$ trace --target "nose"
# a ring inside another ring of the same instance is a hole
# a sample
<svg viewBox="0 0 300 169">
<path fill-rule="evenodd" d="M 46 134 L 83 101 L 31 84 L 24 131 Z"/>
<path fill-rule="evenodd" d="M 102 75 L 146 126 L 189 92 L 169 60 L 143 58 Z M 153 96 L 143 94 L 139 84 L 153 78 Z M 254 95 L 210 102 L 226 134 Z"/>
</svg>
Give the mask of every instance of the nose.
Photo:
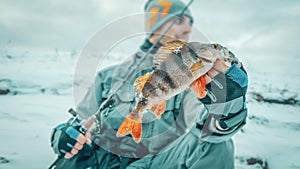
<svg viewBox="0 0 300 169">
<path fill-rule="evenodd" d="M 183 32 L 187 34 L 191 32 L 191 24 L 190 19 L 185 19 L 184 26 L 183 24 L 184 28 L 183 30 L 185 31 Z"/>
<path fill-rule="evenodd" d="M 177 38 L 182 40 L 187 41 L 189 40 L 189 36 L 191 32 L 191 22 L 189 18 L 185 16 L 184 17 L 183 15 L 181 24 L 177 25 L 178 26 L 177 29 L 178 27 L 177 31 L 178 30 L 177 34 Z"/>
</svg>

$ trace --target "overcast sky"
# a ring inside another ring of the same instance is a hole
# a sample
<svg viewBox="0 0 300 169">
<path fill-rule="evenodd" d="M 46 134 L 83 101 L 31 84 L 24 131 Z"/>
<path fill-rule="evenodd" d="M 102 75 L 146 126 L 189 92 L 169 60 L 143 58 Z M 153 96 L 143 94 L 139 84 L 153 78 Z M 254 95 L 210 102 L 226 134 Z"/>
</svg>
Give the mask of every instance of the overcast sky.
<svg viewBox="0 0 300 169">
<path fill-rule="evenodd" d="M 298 48 L 300 47 L 299 37 L 300 33 L 300 0 L 228 0 L 224 1 L 218 0 L 212 0 L 208 1 L 200 0 L 195 0 L 191 7 L 195 22 L 194 26 L 198 29 L 212 42 L 217 42 L 227 46 L 244 59 L 248 61 L 252 64 L 256 62 L 269 64 L 266 62 L 272 60 L 271 64 L 286 62 L 285 67 L 289 64 L 290 61 L 297 60 L 300 64 Z M 83 1 L 75 0 L 47 0 L 43 1 L 39 0 L 22 1 L 12 0 L 0 0 L 0 48 L 9 50 L 22 49 L 31 51 L 43 49 L 47 49 L 51 50 L 55 49 L 62 50 L 80 50 L 86 42 L 95 32 L 111 22 L 125 16 L 143 12 L 143 7 L 146 1 L 144 0 L 87 0 Z M 124 29 L 130 29 L 130 26 L 124 25 Z M 294 70 L 300 70 L 297 68 L 291 68 Z"/>
</svg>

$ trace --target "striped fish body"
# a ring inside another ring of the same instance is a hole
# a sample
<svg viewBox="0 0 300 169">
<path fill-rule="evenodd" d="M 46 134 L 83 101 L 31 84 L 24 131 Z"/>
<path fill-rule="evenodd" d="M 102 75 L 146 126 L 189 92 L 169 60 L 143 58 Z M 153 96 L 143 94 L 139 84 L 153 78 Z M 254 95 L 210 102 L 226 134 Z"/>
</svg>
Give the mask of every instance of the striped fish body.
<svg viewBox="0 0 300 169">
<path fill-rule="evenodd" d="M 136 88 L 135 92 L 140 96 L 140 100 L 147 100 L 147 104 L 144 105 L 148 107 L 162 100 L 165 100 L 174 96 L 178 94 L 184 90 L 189 87 L 189 85 L 213 67 L 213 65 L 217 58 L 222 58 L 229 57 L 229 51 L 224 47 L 218 44 L 205 44 L 197 42 L 184 43 L 179 41 L 175 41 L 170 43 L 166 45 L 158 51 L 154 59 L 154 61 L 157 65 L 155 70 L 151 73 L 146 82 L 141 88 Z M 156 61 L 160 58 L 160 62 Z M 176 46 L 175 50 L 173 46 Z M 176 52 L 179 50 L 180 48 L 180 52 Z M 140 85 L 138 83 L 136 86 Z"/>
<path fill-rule="evenodd" d="M 153 71 L 144 86 L 141 92 L 143 96 L 147 97 L 149 104 L 151 105 L 159 101 L 164 100 L 173 96 L 179 93 L 187 88 L 189 84 L 193 82 L 195 78 L 189 68 L 184 62 L 183 58 L 179 55 L 174 54 L 172 53 L 169 57 L 164 60 L 158 67 L 158 68 Z"/>
<path fill-rule="evenodd" d="M 128 135 L 126 134 L 131 134 L 136 142 L 140 142 L 141 138 L 142 117 L 146 110 L 151 110 L 158 119 L 159 119 L 165 110 L 166 106 L 166 100 L 178 94 L 190 86 L 190 84 L 204 74 L 213 67 L 213 65 L 217 58 L 223 58 L 229 56 L 229 51 L 220 45 L 216 44 L 204 44 L 197 42 L 186 43 L 179 41 L 174 41 L 167 44 L 160 48 L 154 58 L 154 62 L 157 66 L 153 72 L 140 77 L 135 80 L 134 87 L 137 104 L 135 107 L 118 129 L 117 135 L 118 137 Z"/>
</svg>

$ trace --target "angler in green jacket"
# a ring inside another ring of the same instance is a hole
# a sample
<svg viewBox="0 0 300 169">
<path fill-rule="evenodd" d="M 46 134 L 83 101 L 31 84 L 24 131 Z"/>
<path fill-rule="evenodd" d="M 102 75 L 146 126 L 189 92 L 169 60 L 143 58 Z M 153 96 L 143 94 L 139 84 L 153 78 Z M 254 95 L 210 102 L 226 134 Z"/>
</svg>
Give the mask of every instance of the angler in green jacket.
<svg viewBox="0 0 300 169">
<path fill-rule="evenodd" d="M 247 88 L 247 75 L 240 62 L 234 62 L 230 67 L 225 65 L 222 61 L 215 63 L 213 68 L 208 73 L 210 79 L 206 87 L 207 94 L 200 98 L 194 90 L 186 89 L 181 93 L 167 100 L 166 109 L 159 121 L 150 113 L 146 113 L 143 118 L 142 138 L 140 143 L 136 143 L 130 136 L 122 137 L 116 137 L 116 133 L 127 114 L 133 109 L 136 104 L 133 87 L 135 79 L 152 71 L 154 66 L 153 59 L 159 47 L 171 41 L 179 39 L 187 41 L 190 33 L 193 20 L 189 9 L 185 10 L 182 16 L 176 17 L 184 8 L 184 4 L 178 0 L 153 0 L 146 3 L 145 12 L 160 13 L 147 18 L 147 28 L 149 32 L 154 32 L 150 38 L 145 40 L 139 51 L 123 63 L 109 67 L 98 72 L 95 82 L 76 109 L 82 118 L 87 118 L 95 113 L 99 107 L 125 79 L 129 73 L 133 71 L 132 75 L 117 92 L 101 112 L 101 128 L 85 135 L 78 132 L 80 120 L 70 126 L 70 121 L 55 128 L 51 138 L 52 147 L 59 158 L 54 165 L 57 168 L 172 168 L 195 168 L 230 169 L 234 168 L 234 147 L 231 137 L 243 127 L 246 121 L 247 111 L 245 101 L 245 96 Z M 151 47 L 163 31 L 172 23 L 175 18 L 176 22 L 156 47 Z M 139 67 L 135 66 L 139 63 Z"/>
</svg>

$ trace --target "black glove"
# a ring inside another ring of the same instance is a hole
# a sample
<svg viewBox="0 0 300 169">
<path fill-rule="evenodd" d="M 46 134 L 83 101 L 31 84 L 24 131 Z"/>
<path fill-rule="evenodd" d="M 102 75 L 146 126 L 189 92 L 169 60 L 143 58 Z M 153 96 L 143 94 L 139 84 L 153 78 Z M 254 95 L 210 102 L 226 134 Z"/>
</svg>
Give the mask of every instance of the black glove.
<svg viewBox="0 0 300 169">
<path fill-rule="evenodd" d="M 217 128 L 222 130 L 222 129 L 226 130 L 234 127 L 246 121 L 247 112 L 245 98 L 246 93 L 248 85 L 248 77 L 246 72 L 243 67 L 239 68 L 236 64 L 233 64 L 226 72 L 225 74 L 221 72 L 212 79 L 211 83 L 207 84 L 206 87 L 207 94 L 203 99 L 199 99 L 205 106 L 209 112 L 211 116 L 217 120 Z"/>
<path fill-rule="evenodd" d="M 84 135 L 77 130 L 81 127 L 79 126 L 73 127 L 68 124 L 61 124 L 54 128 L 53 130 L 51 138 L 51 146 L 56 154 L 57 154 L 61 157 L 70 158 L 76 154 L 77 154 L 79 150 L 82 151 L 82 149 L 86 149 L 90 147 L 84 143 L 92 144 L 90 138 L 89 140 L 90 134 L 89 132 Z"/>
</svg>

